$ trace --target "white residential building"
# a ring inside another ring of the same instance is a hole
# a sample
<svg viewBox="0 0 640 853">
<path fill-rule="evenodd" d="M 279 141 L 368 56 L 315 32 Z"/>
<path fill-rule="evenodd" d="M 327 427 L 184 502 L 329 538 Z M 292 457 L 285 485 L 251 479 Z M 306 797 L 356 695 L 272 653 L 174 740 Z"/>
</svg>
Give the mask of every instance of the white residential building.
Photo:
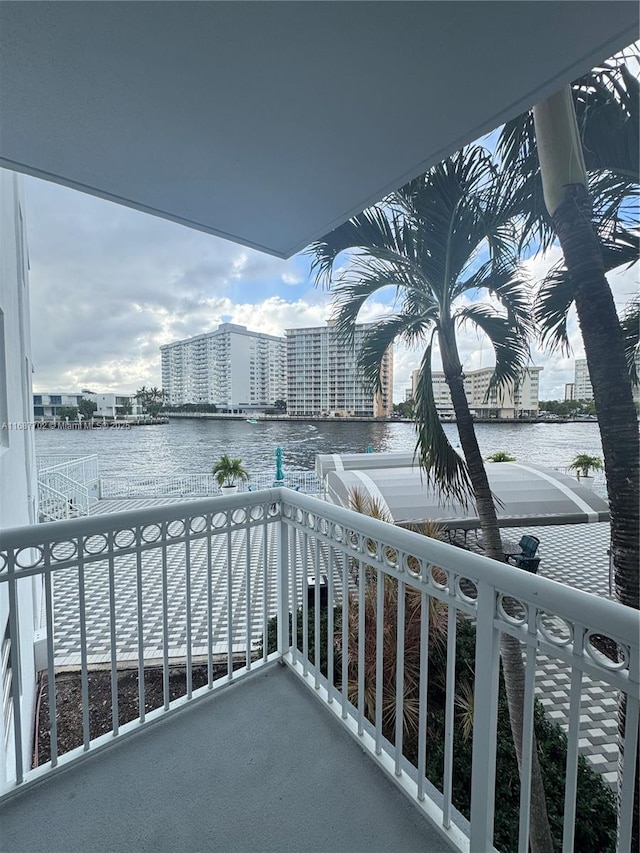
<svg viewBox="0 0 640 853">
<path fill-rule="evenodd" d="M 594 396 L 586 357 L 575 360 L 574 399 L 584 401 L 592 401 Z M 640 383 L 632 384 L 633 399 L 637 406 L 640 402 Z M 636 374 L 640 377 L 640 352 L 636 352 L 635 357 Z"/>
<path fill-rule="evenodd" d="M 96 403 L 97 407 L 94 413 L 94 417 L 102 417 L 114 419 L 124 417 L 130 406 L 130 414 L 134 416 L 141 414 L 142 410 L 134 394 L 114 393 L 96 393 L 86 391 L 79 393 L 54 392 L 33 394 L 33 415 L 35 420 L 47 420 L 60 417 L 60 408 L 77 408 L 83 398 Z"/>
<path fill-rule="evenodd" d="M 358 356 L 366 330 L 371 327 L 369 323 L 356 325 L 353 349 L 348 349 L 340 339 L 334 325 L 328 324 L 323 327 L 298 328 L 285 330 L 287 345 L 287 411 L 292 416 L 364 416 L 385 417 L 393 411 L 393 351 L 390 347 L 384 357 L 382 368 L 382 393 L 373 394 L 365 389 L 358 366 Z"/>
<path fill-rule="evenodd" d="M 464 386 L 470 408 L 480 417 L 489 417 L 513 419 L 538 415 L 539 375 L 543 367 L 530 366 L 524 371 L 521 381 L 514 385 L 506 385 L 503 389 L 490 388 L 490 382 L 495 368 L 489 367 L 466 371 L 464 378 Z M 434 371 L 432 385 L 436 406 L 440 414 L 444 416 L 453 415 L 453 406 L 444 373 Z M 419 371 L 415 369 L 412 373 L 412 390 L 415 397 Z"/>
<path fill-rule="evenodd" d="M 33 393 L 33 414 L 35 420 L 52 419 L 60 417 L 60 409 L 77 408 L 84 395 L 80 393 L 62 392 L 56 392 L 44 393 Z"/>
<path fill-rule="evenodd" d="M 33 524 L 37 521 L 37 489 L 33 430 L 28 427 L 32 419 L 31 396 L 32 367 L 30 339 L 28 265 L 21 176 L 0 169 L 0 485 L 0 533 L 7 528 Z M 35 633 L 40 623 L 41 580 L 34 577 L 26 577 L 17 582 L 17 608 L 10 614 L 8 583 L 0 585 L 0 675 L 1 681 L 0 756 L 14 739 L 14 711 L 11 698 L 19 690 L 20 715 L 23 721 L 21 749 L 24 766 L 30 766 L 32 750 L 30 721 L 33 717 L 36 689 L 34 650 Z M 17 633 L 21 675 L 11 669 L 18 656 L 11 654 L 10 617 L 13 617 L 13 638 Z M 13 753 L 9 751 L 9 759 L 0 761 L 0 783 L 12 775 L 14 767 Z"/>
<path fill-rule="evenodd" d="M 239 413 L 259 411 L 273 406 L 275 401 L 286 398 L 285 339 L 249 330 L 244 326 L 224 322 L 212 332 L 162 346 L 162 386 L 167 395 L 165 403 L 170 406 L 202 403 L 215 404 L 219 411 Z"/>
<path fill-rule="evenodd" d="M 573 399 L 588 401 L 593 400 L 593 392 L 586 358 L 575 359 L 574 391 L 574 395 Z"/>
</svg>

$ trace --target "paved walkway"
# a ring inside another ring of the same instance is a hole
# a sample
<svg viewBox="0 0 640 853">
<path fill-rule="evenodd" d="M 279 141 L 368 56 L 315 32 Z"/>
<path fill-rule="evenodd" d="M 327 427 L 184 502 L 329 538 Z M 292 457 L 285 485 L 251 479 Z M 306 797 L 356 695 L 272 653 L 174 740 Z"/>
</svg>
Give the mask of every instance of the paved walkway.
<svg viewBox="0 0 640 853">
<path fill-rule="evenodd" d="M 521 534 L 532 533 L 540 538 L 540 575 L 604 597 L 609 597 L 609 524 L 549 526 L 537 528 L 512 528 L 504 531 L 505 548 L 515 551 Z M 249 603 L 249 633 L 254 644 L 262 635 L 265 609 L 269 618 L 276 612 L 275 566 L 265 575 L 263 568 L 263 530 L 258 527 L 252 534 L 251 545 L 253 573 L 247 590 L 246 551 L 240 539 L 233 539 L 232 599 L 231 606 L 234 651 L 246 650 L 247 607 Z M 601 773 L 613 788 L 617 779 L 617 692 L 585 675 L 583 683 L 579 749 L 593 768 Z M 107 564 L 94 563 L 86 575 L 88 665 L 104 664 L 110 661 L 109 581 Z M 55 658 L 57 666 L 79 666 L 77 572 L 56 572 L 54 587 L 55 605 Z M 119 662 L 138 662 L 136 574 L 135 556 L 119 560 L 115 571 L 117 656 Z M 539 654 L 536 692 L 548 715 L 566 731 L 568 726 L 570 670 L 559 661 Z M 168 596 L 169 656 L 179 658 L 186 654 L 186 604 L 184 588 L 185 571 L 182 548 L 168 549 Z M 163 658 L 161 569 L 159 560 L 145 562 L 143 581 L 144 643 L 145 662 Z M 207 654 L 209 640 L 206 613 L 207 590 L 206 577 L 207 555 L 204 540 L 191 543 L 191 574 L 192 648 L 194 656 Z M 226 535 L 214 538 L 212 549 L 212 572 L 213 612 L 211 644 L 214 654 L 227 653 L 227 618 L 228 610 L 226 552 Z M 108 513 L 173 503 L 181 499 L 102 500 L 96 509 Z M 275 548 L 275 530 L 268 528 L 268 549 Z M 469 536 L 471 546 L 475 537 Z"/>
</svg>

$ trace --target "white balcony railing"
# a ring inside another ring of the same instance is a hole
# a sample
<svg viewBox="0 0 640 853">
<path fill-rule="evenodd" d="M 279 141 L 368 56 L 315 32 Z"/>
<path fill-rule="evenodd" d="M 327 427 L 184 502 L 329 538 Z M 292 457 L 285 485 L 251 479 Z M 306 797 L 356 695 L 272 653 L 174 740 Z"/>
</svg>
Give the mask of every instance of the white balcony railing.
<svg viewBox="0 0 640 853">
<path fill-rule="evenodd" d="M 574 850 L 580 704 L 584 678 L 591 677 L 614 687 L 627 697 L 618 850 L 629 851 L 638 726 L 639 621 L 636 611 L 286 489 L 276 489 L 4 531 L 0 551 L 0 604 L 8 601 L 12 716 L 5 766 L 16 768 L 1 790 L 6 797 L 88 754 L 279 657 L 289 666 L 459 851 L 493 850 L 500 638 L 504 633 L 521 641 L 525 666 L 524 752 L 519 851 L 528 850 L 530 770 L 537 654 L 546 655 L 571 673 L 565 778 L 563 851 Z M 42 587 L 49 707 L 55 708 L 56 667 L 70 648 L 58 649 L 61 634 L 74 641 L 82 679 L 83 746 L 59 756 L 55 713 L 50 724 L 51 760 L 34 771 L 25 766 L 25 733 L 31 731 L 32 719 L 22 719 L 19 672 L 33 660 L 29 649 L 20 649 L 17 603 L 23 588 Z M 454 802 L 456 774 L 455 675 L 457 625 L 463 620 L 475 625 L 470 823 L 458 820 Z M 92 739 L 89 726 L 88 673 L 93 660 L 92 638 L 102 630 L 106 636 L 111 677 L 113 731 Z M 442 742 L 434 743 L 428 719 L 429 656 L 435 641 L 429 624 L 437 617 L 447 623 L 442 654 L 447 665 Z M 418 607 L 416 694 L 417 762 L 411 766 L 403 755 L 409 607 L 410 592 L 414 618 Z M 135 636 L 134 656 L 138 666 L 139 714 L 136 721 L 120 724 L 117 687 L 122 624 Z M 164 677 L 163 706 L 156 710 L 145 710 L 144 661 L 160 659 Z M 186 697 L 169 701 L 169 666 L 179 660 L 186 670 Z M 426 755 L 435 748 L 443 751 L 443 779 L 437 790 L 427 778 Z M 278 615 L 277 650 L 255 651 L 272 615 Z M 375 686 L 383 684 L 383 669 L 390 653 L 395 657 L 393 703 Z M 610 638 L 619 650 L 616 662 L 595 649 L 595 635 Z M 192 673 L 195 659 L 207 663 L 208 684 L 194 690 Z M 328 600 L 326 638 L 322 631 L 322 604 Z M 290 635 L 288 614 L 302 611 L 300 624 L 293 618 Z M 397 590 L 392 608 L 385 594 L 393 586 Z"/>
</svg>

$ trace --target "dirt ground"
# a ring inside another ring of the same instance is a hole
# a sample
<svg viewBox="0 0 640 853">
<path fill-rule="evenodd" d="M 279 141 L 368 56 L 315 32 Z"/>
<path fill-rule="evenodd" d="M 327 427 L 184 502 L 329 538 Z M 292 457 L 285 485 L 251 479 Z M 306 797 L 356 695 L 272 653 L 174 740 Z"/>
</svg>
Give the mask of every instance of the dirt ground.
<svg viewBox="0 0 640 853">
<path fill-rule="evenodd" d="M 57 743 L 59 756 L 83 744 L 82 695 L 81 676 L 78 671 L 56 674 Z M 107 671 L 91 671 L 88 675 L 89 715 L 90 738 L 93 739 L 112 730 L 111 672 Z M 118 719 L 120 726 L 139 717 L 138 669 L 125 669 L 118 672 Z M 39 711 L 36 722 L 36 742 L 34 750 L 34 767 L 50 760 L 49 702 L 47 676 L 43 675 L 39 693 Z M 144 677 L 145 699 L 145 710 L 148 712 L 163 705 L 163 676 L 162 667 L 146 668 Z M 186 668 L 182 667 L 170 667 L 169 682 L 170 701 L 186 694 Z M 208 676 L 206 665 L 193 665 L 192 681 L 194 690 L 207 684 Z M 228 671 L 225 664 L 214 666 L 214 679 Z"/>
</svg>

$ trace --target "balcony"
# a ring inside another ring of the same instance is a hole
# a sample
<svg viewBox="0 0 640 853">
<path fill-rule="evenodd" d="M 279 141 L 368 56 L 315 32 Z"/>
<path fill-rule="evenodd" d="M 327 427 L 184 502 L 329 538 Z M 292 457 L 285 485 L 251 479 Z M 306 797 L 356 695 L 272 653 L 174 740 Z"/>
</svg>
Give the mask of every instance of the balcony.
<svg viewBox="0 0 640 853">
<path fill-rule="evenodd" d="M 276 489 L 3 531 L 0 553 L 0 602 L 9 601 L 10 692 L 5 765 L 14 769 L 2 784 L 0 814 L 5 848 L 12 851 L 165 850 L 441 850 L 484 851 L 493 850 L 498 706 L 498 652 L 502 634 L 521 641 L 525 665 L 524 760 L 519 819 L 520 852 L 526 853 L 529 822 L 528 798 L 537 660 L 554 661 L 570 678 L 565 776 L 563 850 L 576 850 L 576 802 L 582 685 L 593 679 L 628 695 L 618 850 L 630 851 L 631 814 L 637 746 L 639 646 L 638 614 L 617 604 L 286 489 Z M 37 769 L 28 768 L 30 719 L 23 718 L 20 691 L 31 657 L 20 645 L 16 603 L 24 586 L 41 590 L 44 634 L 36 654 L 47 677 L 50 708 L 55 705 L 54 687 L 63 667 L 77 667 L 82 684 L 83 745 L 59 756 L 57 718 L 50 727 L 52 759 Z M 459 731 L 455 690 L 456 627 L 460 621 L 476 626 L 469 822 L 455 808 Z M 417 760 L 413 765 L 404 755 L 408 592 L 418 601 Z M 433 606 L 448 625 L 442 653 L 446 662 L 443 740 L 434 742 L 429 691 Z M 97 665 L 110 674 L 113 731 L 94 735 L 89 724 L 89 670 Z M 126 665 L 137 671 L 139 715 L 129 723 L 119 721 L 117 678 Z M 161 707 L 148 710 L 145 695 L 145 664 L 161 668 L 164 686 Z M 390 727 L 381 684 L 385 657 L 395 654 L 395 694 Z M 169 674 L 177 663 L 185 672 L 186 696 L 170 701 Z M 427 778 L 427 752 L 442 752 L 442 779 L 436 786 Z M 273 650 L 257 646 L 273 615 L 279 616 Z M 619 648 L 616 662 L 597 650 L 593 636 L 607 637 Z M 196 688 L 192 674 L 200 664 L 207 670 L 206 685 Z M 384 603 L 388 583 L 398 590 L 393 612 Z M 368 599 L 374 602 L 373 640 L 366 611 Z M 289 631 L 287 614 L 301 612 Z M 323 598 L 336 606 L 323 611 Z"/>
</svg>

